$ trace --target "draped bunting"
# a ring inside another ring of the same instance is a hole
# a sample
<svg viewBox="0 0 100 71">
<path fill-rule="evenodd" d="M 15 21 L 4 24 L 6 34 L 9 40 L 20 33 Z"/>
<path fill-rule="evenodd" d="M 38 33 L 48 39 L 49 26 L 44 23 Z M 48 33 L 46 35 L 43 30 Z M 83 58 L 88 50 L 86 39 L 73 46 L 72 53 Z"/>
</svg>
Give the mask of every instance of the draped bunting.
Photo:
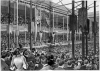
<svg viewBox="0 0 100 71">
<path fill-rule="evenodd" d="M 97 24 L 98 24 L 98 22 L 96 22 L 96 24 L 94 24 L 94 22 L 92 22 L 92 32 L 94 34 L 94 33 L 97 33 L 98 29 L 100 28 L 98 26 Z M 95 26 L 96 25 L 96 26 Z"/>
<path fill-rule="evenodd" d="M 40 14 L 40 10 L 35 4 L 35 40 L 36 42 L 37 34 L 37 30 L 38 24 L 40 24 L 41 19 Z"/>
<path fill-rule="evenodd" d="M 41 43 L 42 37 L 43 32 L 41 31 L 39 33 L 40 37 L 40 41 Z"/>
<path fill-rule="evenodd" d="M 49 12 L 48 10 L 42 10 L 42 14 L 41 15 L 42 19 L 42 23 L 47 23 L 44 25 L 48 24 L 46 25 L 50 25 Z"/>
<path fill-rule="evenodd" d="M 77 30 L 77 16 L 75 15 L 69 15 L 69 25 L 68 23 L 70 30 Z"/>
<path fill-rule="evenodd" d="M 87 14 L 87 9 L 85 8 L 80 8 L 78 12 L 78 19 L 79 27 L 84 27 L 86 25 L 87 21 L 87 16 L 86 12 Z"/>
<path fill-rule="evenodd" d="M 90 21 L 91 20 L 87 19 L 87 23 L 84 28 L 85 30 L 85 34 L 88 34 L 89 32 L 89 27 Z"/>
</svg>

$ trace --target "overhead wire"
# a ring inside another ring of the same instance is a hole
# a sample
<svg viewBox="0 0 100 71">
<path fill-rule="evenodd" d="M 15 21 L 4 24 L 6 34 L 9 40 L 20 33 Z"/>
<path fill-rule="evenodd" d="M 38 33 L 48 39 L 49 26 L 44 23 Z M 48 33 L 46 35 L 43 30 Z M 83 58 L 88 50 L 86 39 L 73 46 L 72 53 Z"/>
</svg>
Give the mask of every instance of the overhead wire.
<svg viewBox="0 0 100 71">
<path fill-rule="evenodd" d="M 66 3 L 68 4 L 63 4 L 65 5 L 69 5 L 73 3 Z M 75 3 L 82 2 L 80 1 L 76 1 L 78 2 L 73 2 Z M 60 6 L 55 6 L 58 7 L 63 5 L 58 5 Z"/>
<path fill-rule="evenodd" d="M 68 10 L 67 14 L 68 12 L 72 13 L 71 12 L 70 10 L 69 12 L 69 9 L 65 7 L 65 5 L 61 2 L 63 1 L 59 0 L 64 7 Z"/>
<path fill-rule="evenodd" d="M 56 3 L 55 4 L 54 6 L 59 3 L 60 3 L 60 1 Z M 61 1 L 62 1 L 63 0 L 61 0 Z"/>
<path fill-rule="evenodd" d="M 82 5 L 82 3 L 79 4 L 78 3 L 76 7 L 80 6 L 81 7 L 80 5 Z"/>
<path fill-rule="evenodd" d="M 73 8 L 76 8 L 82 4 L 81 2 L 80 4 L 79 4 Z M 72 10 L 71 8 L 70 10 Z"/>
<path fill-rule="evenodd" d="M 88 7 L 92 5 L 93 4 L 95 3 L 93 3 L 88 6 Z"/>
<path fill-rule="evenodd" d="M 88 7 L 88 10 L 91 8 L 95 7 L 93 5 L 92 7 Z M 99 7 L 99 5 L 95 6 L 98 7 Z"/>
</svg>

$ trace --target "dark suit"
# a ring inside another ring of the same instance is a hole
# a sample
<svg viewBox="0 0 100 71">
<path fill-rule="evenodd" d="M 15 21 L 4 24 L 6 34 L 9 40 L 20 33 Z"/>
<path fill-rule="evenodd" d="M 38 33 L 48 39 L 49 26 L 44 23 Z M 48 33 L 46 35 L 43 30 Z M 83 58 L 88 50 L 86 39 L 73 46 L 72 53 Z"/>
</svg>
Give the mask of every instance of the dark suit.
<svg viewBox="0 0 100 71">
<path fill-rule="evenodd" d="M 1 71 L 6 70 L 10 71 L 9 70 L 9 67 L 8 66 L 5 62 L 5 61 L 1 59 Z"/>
</svg>

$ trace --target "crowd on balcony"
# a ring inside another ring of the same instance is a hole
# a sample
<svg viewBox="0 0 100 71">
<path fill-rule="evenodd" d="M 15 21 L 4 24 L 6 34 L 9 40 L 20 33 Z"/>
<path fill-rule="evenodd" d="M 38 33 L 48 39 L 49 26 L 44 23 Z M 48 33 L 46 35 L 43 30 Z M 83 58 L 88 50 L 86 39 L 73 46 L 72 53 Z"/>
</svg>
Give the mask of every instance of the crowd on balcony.
<svg viewBox="0 0 100 71">
<path fill-rule="evenodd" d="M 1 23 L 4 24 L 8 24 L 9 22 L 9 17 L 10 19 L 10 25 L 11 23 L 15 24 L 14 22 L 14 18 L 15 16 L 15 23 L 17 20 L 17 15 L 13 16 L 15 15 L 11 14 L 10 13 L 10 18 L 8 13 L 4 14 L 2 12 L 1 17 Z M 23 16 L 19 15 L 18 18 L 18 24 L 20 25 L 25 24 L 25 18 Z M 26 24 L 28 24 L 30 19 L 27 15 L 26 20 Z"/>
</svg>

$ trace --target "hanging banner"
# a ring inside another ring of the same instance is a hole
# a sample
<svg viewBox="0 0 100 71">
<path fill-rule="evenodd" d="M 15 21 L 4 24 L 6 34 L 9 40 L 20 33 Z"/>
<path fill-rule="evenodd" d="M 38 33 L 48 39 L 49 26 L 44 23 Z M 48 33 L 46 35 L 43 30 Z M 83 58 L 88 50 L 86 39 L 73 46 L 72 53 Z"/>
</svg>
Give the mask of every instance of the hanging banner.
<svg viewBox="0 0 100 71">
<path fill-rule="evenodd" d="M 42 34 L 44 33 L 40 33 L 40 40 L 42 38 Z"/>
<path fill-rule="evenodd" d="M 45 9 L 43 10 L 42 11 L 41 17 L 43 18 L 41 18 L 42 20 L 43 25 L 45 23 L 48 25 L 50 25 L 49 12 L 49 11 Z"/>
<path fill-rule="evenodd" d="M 48 24 L 49 26 L 50 22 L 49 18 L 45 17 L 46 19 L 47 24 Z"/>
<path fill-rule="evenodd" d="M 40 22 L 40 17 L 39 19 L 40 15 L 40 11 L 37 6 L 36 4 L 35 6 L 35 41 L 36 43 L 37 33 L 37 26 Z"/>
<path fill-rule="evenodd" d="M 78 19 L 79 27 L 83 27 L 82 28 L 87 24 L 87 9 L 85 8 L 80 8 L 78 12 Z"/>
<path fill-rule="evenodd" d="M 40 7 L 39 9 L 36 5 L 35 10 L 35 11 L 36 23 L 39 24 L 41 20 L 40 13 Z"/>
<path fill-rule="evenodd" d="M 31 28 L 30 23 L 32 25 L 31 22 L 28 23 L 28 32 L 30 32 L 30 31 L 32 28 Z M 31 29 L 30 28 L 31 28 Z"/>
<path fill-rule="evenodd" d="M 39 33 L 40 37 L 40 41 L 41 43 L 42 37 L 43 32 L 41 31 Z"/>
<path fill-rule="evenodd" d="M 32 32 L 36 31 L 34 29 L 34 22 L 31 22 L 31 32 Z"/>
<path fill-rule="evenodd" d="M 77 30 L 77 16 L 75 15 L 69 15 L 69 25 L 68 23 L 70 30 Z"/>
<path fill-rule="evenodd" d="M 19 31 L 17 30 L 16 32 L 16 36 L 19 36 Z"/>
<path fill-rule="evenodd" d="M 91 20 L 87 19 L 87 24 L 84 26 L 85 34 L 88 34 L 89 32 L 89 25 L 90 21 Z"/>
<path fill-rule="evenodd" d="M 47 11 L 46 9 L 44 13 L 45 15 L 46 22 L 49 26 L 50 24 L 49 13 L 48 9 Z"/>
<path fill-rule="evenodd" d="M 11 33 L 12 35 L 13 30 L 12 25 L 7 26 L 9 27 L 9 33 Z"/>
<path fill-rule="evenodd" d="M 35 40 L 36 42 L 37 34 L 37 24 L 35 24 Z"/>
<path fill-rule="evenodd" d="M 96 22 L 96 24 L 94 24 L 94 22 L 92 22 L 92 32 L 94 34 L 94 33 L 97 33 L 99 31 L 98 22 Z M 96 26 L 95 26 L 96 25 Z"/>
<path fill-rule="evenodd" d="M 7 25 L 7 28 L 6 28 L 9 34 L 10 32 L 12 34 L 13 31 L 13 27 L 12 26 L 14 25 Z"/>
</svg>

